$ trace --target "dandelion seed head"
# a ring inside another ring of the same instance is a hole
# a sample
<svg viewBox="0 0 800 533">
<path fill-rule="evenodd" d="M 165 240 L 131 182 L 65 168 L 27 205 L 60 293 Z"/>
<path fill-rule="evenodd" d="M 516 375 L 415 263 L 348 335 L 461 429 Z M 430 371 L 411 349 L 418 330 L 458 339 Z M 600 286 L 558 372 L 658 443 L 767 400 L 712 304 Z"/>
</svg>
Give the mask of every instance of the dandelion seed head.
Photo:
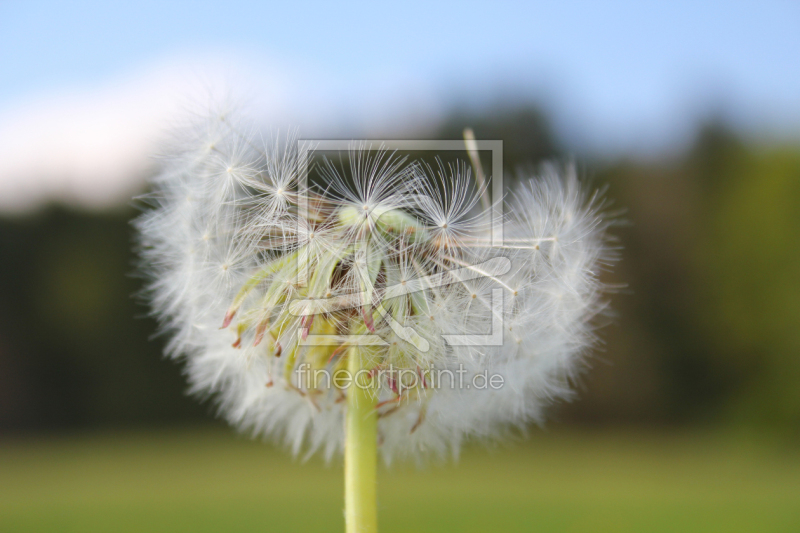
<svg viewBox="0 0 800 533">
<path fill-rule="evenodd" d="M 600 199 L 586 196 L 573 167 L 547 166 L 537 175 L 523 176 L 521 187 L 508 197 L 503 243 L 493 242 L 488 214 L 479 210 L 481 194 L 464 164 L 430 166 L 413 163 L 378 146 L 354 145 L 344 171 L 329 161 L 321 167 L 327 186 L 306 188 L 300 154 L 308 151 L 292 135 L 263 142 L 230 113 L 220 112 L 191 126 L 164 151 L 161 173 L 153 179 L 153 193 L 142 199 L 150 207 L 136 222 L 149 300 L 169 339 L 166 353 L 183 361 L 193 394 L 215 397 L 221 415 L 238 428 L 283 442 L 294 451 L 319 452 L 329 458 L 343 450 L 344 388 L 323 379 L 347 368 L 347 359 L 354 349 L 366 360 L 370 379 L 377 383 L 379 427 L 384 458 L 456 453 L 467 438 L 499 438 L 511 428 L 542 420 L 548 404 L 572 397 L 571 383 L 581 370 L 584 357 L 596 341 L 594 318 L 608 309 L 598 272 L 615 260 Z M 503 376 L 502 389 L 467 387 L 481 373 Z M 474 339 L 477 334 L 491 341 L 462 343 L 454 338 Z"/>
</svg>

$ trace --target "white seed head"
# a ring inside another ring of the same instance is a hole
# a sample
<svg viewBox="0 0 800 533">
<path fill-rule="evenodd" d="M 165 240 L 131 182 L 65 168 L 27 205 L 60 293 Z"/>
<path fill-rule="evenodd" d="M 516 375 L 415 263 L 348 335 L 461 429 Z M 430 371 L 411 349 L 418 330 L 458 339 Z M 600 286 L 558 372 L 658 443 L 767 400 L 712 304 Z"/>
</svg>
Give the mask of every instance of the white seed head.
<svg viewBox="0 0 800 533">
<path fill-rule="evenodd" d="M 343 450 L 344 389 L 329 379 L 346 368 L 349 354 L 360 351 L 378 393 L 379 431 L 384 458 L 456 453 L 465 439 L 499 437 L 511 428 L 542 420 L 544 408 L 555 400 L 568 398 L 586 352 L 594 344 L 593 319 L 607 308 L 597 271 L 613 260 L 599 200 L 586 197 L 572 168 L 547 167 L 541 175 L 528 178 L 507 202 L 503 244 L 493 242 L 487 214 L 477 212 L 480 197 L 465 166 L 434 168 L 410 163 L 387 152 L 357 145 L 350 155 L 350 176 L 344 177 L 332 164 L 323 168 L 329 186 L 320 190 L 306 188 L 294 141 L 260 143 L 236 127 L 234 116 L 224 115 L 190 130 L 170 152 L 147 200 L 153 207 L 137 220 L 143 266 L 149 278 L 148 296 L 169 337 L 168 354 L 184 361 L 193 393 L 216 398 L 222 415 L 234 426 L 286 442 L 295 451 L 322 451 L 327 458 Z"/>
</svg>

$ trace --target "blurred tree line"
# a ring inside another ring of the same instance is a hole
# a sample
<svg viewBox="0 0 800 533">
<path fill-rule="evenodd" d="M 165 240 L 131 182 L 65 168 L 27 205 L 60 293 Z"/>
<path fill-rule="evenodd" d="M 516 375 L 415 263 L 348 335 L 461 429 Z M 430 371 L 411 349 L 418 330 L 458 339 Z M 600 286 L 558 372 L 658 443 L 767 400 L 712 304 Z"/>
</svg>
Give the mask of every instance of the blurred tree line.
<svg viewBox="0 0 800 533">
<path fill-rule="evenodd" d="M 691 149 L 683 155 L 654 162 L 580 162 L 596 186 L 606 185 L 615 208 L 625 208 L 624 224 L 615 229 L 623 247 L 622 260 L 607 281 L 628 286 L 612 297 L 616 316 L 602 334 L 605 343 L 590 361 L 592 368 L 580 382 L 581 400 L 555 409 L 561 424 L 741 424 L 770 427 L 782 432 L 800 433 L 800 184 L 800 148 L 745 143 L 719 122 L 701 127 Z M 135 276 L 130 219 L 137 214 L 132 207 L 104 213 L 81 212 L 55 206 L 25 217 L 0 219 L 0 430 L 72 428 L 118 425 L 146 425 L 207 420 L 214 406 L 187 399 L 179 366 L 162 358 L 162 339 L 152 337 L 157 326 L 134 296 L 141 284 Z M 440 128 L 438 138 L 460 138 L 464 127 L 472 126 L 478 139 L 504 140 L 504 168 L 508 171 L 530 163 L 564 155 L 543 114 L 534 107 L 508 108 L 486 113 L 456 113 Z"/>
</svg>

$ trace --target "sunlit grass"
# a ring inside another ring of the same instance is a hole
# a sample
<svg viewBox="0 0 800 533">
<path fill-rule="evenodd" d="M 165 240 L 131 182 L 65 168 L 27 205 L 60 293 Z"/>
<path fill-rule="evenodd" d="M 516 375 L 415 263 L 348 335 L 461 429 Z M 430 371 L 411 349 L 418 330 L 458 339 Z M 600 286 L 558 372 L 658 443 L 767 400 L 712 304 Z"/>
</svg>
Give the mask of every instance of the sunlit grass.
<svg viewBox="0 0 800 533">
<path fill-rule="evenodd" d="M 591 531 L 759 532 L 800 530 L 800 451 L 750 439 L 716 436 L 610 432 L 554 433 L 536 432 L 528 442 L 490 450 L 468 450 L 457 464 L 431 465 L 423 469 L 403 465 L 381 470 L 379 481 L 380 526 L 382 532 Z M 167 432 L 109 433 L 70 437 L 0 440 L 0 531 L 153 532 L 343 531 L 341 466 L 326 466 L 315 459 L 303 464 L 274 448 L 218 430 L 188 430 Z"/>
</svg>

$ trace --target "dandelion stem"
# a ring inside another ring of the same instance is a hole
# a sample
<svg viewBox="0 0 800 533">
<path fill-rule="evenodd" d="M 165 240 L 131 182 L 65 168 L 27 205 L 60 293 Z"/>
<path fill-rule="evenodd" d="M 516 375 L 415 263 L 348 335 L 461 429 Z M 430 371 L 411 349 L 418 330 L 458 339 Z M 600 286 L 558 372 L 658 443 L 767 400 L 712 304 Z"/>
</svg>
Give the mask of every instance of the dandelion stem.
<svg viewBox="0 0 800 533">
<path fill-rule="evenodd" d="M 361 351 L 358 347 L 351 347 L 348 351 L 348 368 L 352 381 L 347 393 L 346 436 L 345 445 L 345 513 L 347 533 L 375 533 L 377 529 L 377 502 L 376 498 L 377 440 L 377 391 L 372 385 Z"/>
</svg>

